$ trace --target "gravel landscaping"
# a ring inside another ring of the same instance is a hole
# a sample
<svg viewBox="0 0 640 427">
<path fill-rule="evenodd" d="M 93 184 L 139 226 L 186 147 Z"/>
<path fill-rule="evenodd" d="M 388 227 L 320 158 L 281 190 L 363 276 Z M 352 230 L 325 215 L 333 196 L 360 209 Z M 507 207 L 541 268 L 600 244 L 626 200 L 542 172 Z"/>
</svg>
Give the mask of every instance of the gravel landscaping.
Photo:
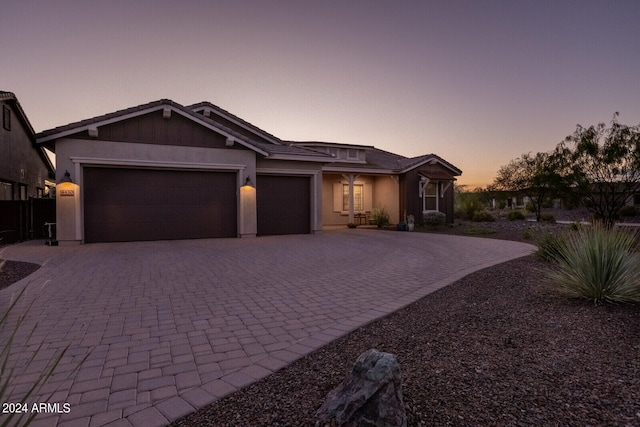
<svg viewBox="0 0 640 427">
<path fill-rule="evenodd" d="M 532 255 L 474 273 L 386 317 L 373 322 L 296 361 L 287 367 L 172 424 L 178 426 L 309 426 L 315 425 L 315 414 L 329 391 L 338 385 L 361 353 L 371 348 L 396 354 L 402 367 L 404 397 L 410 426 L 450 425 L 461 426 L 526 426 L 555 425 L 586 426 L 640 426 L 640 305 L 597 305 L 581 300 L 571 300 L 559 295 L 541 275 L 549 265 Z M 567 225 L 500 221 L 492 223 L 458 223 L 439 232 L 534 242 L 539 233 L 559 231 Z M 20 274 L 30 274 L 33 264 L 6 262 L 0 276 L 0 288 L 8 277 L 19 278 Z"/>
</svg>

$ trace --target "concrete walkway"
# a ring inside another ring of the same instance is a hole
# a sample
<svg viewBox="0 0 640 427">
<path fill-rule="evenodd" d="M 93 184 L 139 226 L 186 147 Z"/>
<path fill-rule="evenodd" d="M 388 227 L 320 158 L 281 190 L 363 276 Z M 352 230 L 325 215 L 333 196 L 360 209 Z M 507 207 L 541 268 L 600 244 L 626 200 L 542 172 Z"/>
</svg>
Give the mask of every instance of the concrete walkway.
<svg viewBox="0 0 640 427">
<path fill-rule="evenodd" d="M 315 235 L 276 236 L 253 239 L 220 239 L 99 244 L 70 247 L 47 247 L 40 241 L 5 247 L 0 254 L 1 259 L 29 261 L 43 265 L 36 273 L 0 292 L 0 309 L 4 309 L 19 290 L 27 286 L 28 292 L 21 307 L 33 303 L 14 349 L 13 360 L 26 360 L 40 342 L 44 343 L 34 363 L 13 378 L 16 399 L 32 384 L 49 359 L 69 344 L 69 350 L 41 395 L 30 399 L 30 403 L 60 403 L 60 413 L 38 414 L 35 426 L 161 426 L 268 375 L 337 338 L 380 317 L 384 316 L 474 271 L 532 253 L 536 247 L 518 242 L 434 234 L 342 229 Z M 25 343 L 26 332 L 35 326 L 35 334 Z M 86 355 L 86 360 L 78 370 L 73 370 Z M 64 411 L 63 403 L 68 403 L 70 411 Z"/>
</svg>

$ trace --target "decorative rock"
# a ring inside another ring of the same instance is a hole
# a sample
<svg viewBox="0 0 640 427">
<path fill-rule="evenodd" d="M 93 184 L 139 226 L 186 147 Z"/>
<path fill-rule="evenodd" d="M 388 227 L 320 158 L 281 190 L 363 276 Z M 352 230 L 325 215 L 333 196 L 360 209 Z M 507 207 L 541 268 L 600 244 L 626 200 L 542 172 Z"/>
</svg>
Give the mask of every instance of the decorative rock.
<svg viewBox="0 0 640 427">
<path fill-rule="evenodd" d="M 316 413 L 318 420 L 315 426 L 321 426 L 335 421 L 339 426 L 374 426 L 405 427 L 407 423 L 402 394 L 402 382 L 400 366 L 395 355 L 371 349 L 361 354 L 356 361 L 351 373 L 346 377 L 340 385 L 329 393 L 325 401 Z"/>
</svg>

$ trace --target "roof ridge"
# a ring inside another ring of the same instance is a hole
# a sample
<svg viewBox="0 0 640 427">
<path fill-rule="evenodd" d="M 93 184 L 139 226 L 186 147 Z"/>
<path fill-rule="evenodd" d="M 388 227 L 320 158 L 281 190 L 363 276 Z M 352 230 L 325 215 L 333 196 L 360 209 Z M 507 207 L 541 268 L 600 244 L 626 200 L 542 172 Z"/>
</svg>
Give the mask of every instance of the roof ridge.
<svg viewBox="0 0 640 427">
<path fill-rule="evenodd" d="M 201 101 L 201 102 L 186 106 L 187 109 L 194 110 L 200 107 L 208 107 L 214 110 L 223 115 L 225 114 L 238 121 L 242 124 L 264 135 L 281 143 L 285 143 L 285 141 L 253 124 L 230 112 L 214 104 L 209 101 Z"/>
</svg>

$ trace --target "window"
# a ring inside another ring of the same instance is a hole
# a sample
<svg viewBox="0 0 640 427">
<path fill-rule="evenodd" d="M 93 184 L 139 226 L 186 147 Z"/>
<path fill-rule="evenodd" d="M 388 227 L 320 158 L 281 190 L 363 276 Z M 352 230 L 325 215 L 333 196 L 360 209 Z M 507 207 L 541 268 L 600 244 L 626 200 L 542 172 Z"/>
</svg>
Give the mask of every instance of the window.
<svg viewBox="0 0 640 427">
<path fill-rule="evenodd" d="M 359 157 L 358 154 L 358 150 L 354 149 L 347 149 L 347 158 L 350 159 L 356 159 L 356 161 Z"/>
<path fill-rule="evenodd" d="M 364 189 L 362 184 L 354 184 L 353 188 L 354 190 L 354 211 L 359 212 L 364 211 Z M 349 211 L 349 184 L 343 184 L 343 204 L 342 211 Z"/>
<path fill-rule="evenodd" d="M 10 131 L 11 129 L 11 110 L 5 105 L 3 105 L 3 126 L 5 130 Z"/>
<path fill-rule="evenodd" d="M 0 182 L 0 200 L 13 200 L 13 185 L 10 183 L 4 182 Z"/>
<path fill-rule="evenodd" d="M 438 182 L 430 182 L 425 185 L 424 189 L 423 202 L 423 210 L 426 211 L 434 210 L 438 210 L 438 202 L 437 198 L 438 188 Z"/>
<path fill-rule="evenodd" d="M 337 148 L 328 148 L 327 151 L 327 153 L 337 158 L 338 156 L 338 152 Z"/>
</svg>

